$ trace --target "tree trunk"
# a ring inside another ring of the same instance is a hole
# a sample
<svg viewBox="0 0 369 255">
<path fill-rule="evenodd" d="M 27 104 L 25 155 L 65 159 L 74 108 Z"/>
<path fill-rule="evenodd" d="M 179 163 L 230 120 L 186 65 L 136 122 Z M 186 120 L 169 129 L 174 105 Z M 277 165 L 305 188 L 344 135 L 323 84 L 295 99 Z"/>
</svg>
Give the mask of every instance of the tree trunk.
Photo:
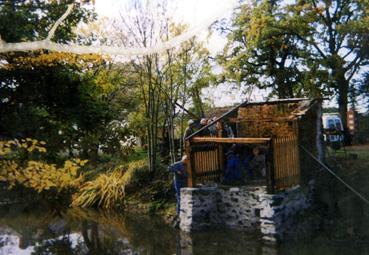
<svg viewBox="0 0 369 255">
<path fill-rule="evenodd" d="M 349 86 L 349 82 L 345 79 L 343 70 L 342 72 L 338 72 L 338 77 L 336 83 L 337 81 L 338 89 L 338 100 L 339 114 L 340 112 L 343 128 L 346 128 L 347 126 L 347 112 L 348 100 Z"/>
</svg>

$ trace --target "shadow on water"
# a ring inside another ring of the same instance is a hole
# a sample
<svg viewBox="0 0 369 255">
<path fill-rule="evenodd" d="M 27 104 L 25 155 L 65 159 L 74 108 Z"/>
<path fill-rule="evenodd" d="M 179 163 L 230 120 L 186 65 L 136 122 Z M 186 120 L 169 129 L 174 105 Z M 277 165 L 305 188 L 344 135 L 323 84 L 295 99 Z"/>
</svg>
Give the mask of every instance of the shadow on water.
<svg viewBox="0 0 369 255">
<path fill-rule="evenodd" d="M 192 254 L 248 254 L 252 255 L 261 254 L 265 255 L 284 254 L 298 255 L 313 254 L 369 254 L 369 245 L 330 241 L 318 235 L 314 239 L 295 242 L 288 242 L 278 246 L 264 244 L 258 235 L 232 231 L 212 231 L 197 233 L 189 235 L 176 230 L 166 224 L 159 218 L 133 214 L 124 214 L 92 210 L 70 209 L 65 211 L 43 210 L 34 208 L 30 209 L 19 206 L 13 206 L 0 210 L 0 255 L 25 254 L 143 254 L 179 254 L 183 255 Z"/>
</svg>

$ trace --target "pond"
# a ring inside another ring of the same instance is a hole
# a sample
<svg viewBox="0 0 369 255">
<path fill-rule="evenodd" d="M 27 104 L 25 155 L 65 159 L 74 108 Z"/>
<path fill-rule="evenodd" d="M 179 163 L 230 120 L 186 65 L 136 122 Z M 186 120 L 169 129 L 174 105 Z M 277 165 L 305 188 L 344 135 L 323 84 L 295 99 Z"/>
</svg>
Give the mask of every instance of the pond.
<svg viewBox="0 0 369 255">
<path fill-rule="evenodd" d="M 72 209 L 61 211 L 45 209 L 30 209 L 20 206 L 14 206 L 7 208 L 3 208 L 0 212 L 0 255 L 53 254 L 143 254 L 147 255 L 156 254 L 246 254 L 254 255 L 259 254 L 267 255 L 282 254 L 300 255 L 315 254 L 329 255 L 334 254 L 369 254 L 369 244 L 362 242 L 332 241 L 319 234 L 313 238 L 292 242 L 287 242 L 278 246 L 263 243 L 257 234 L 243 233 L 235 231 L 212 231 L 197 233 L 190 235 L 182 233 L 163 222 L 160 218 L 134 214 L 112 213 L 92 210 Z"/>
</svg>

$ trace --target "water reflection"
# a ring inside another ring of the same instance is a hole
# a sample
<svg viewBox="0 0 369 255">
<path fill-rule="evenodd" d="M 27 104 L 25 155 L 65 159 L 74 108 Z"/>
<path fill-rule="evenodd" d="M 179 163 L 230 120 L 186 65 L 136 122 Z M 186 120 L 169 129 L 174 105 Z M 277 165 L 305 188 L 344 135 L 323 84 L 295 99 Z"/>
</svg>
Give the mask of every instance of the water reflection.
<svg viewBox="0 0 369 255">
<path fill-rule="evenodd" d="M 306 254 L 368 254 L 367 245 L 357 247 L 352 244 L 342 244 L 330 243 L 324 239 L 287 243 L 279 247 L 262 243 L 258 235 L 254 234 L 231 231 L 213 231 L 197 233 L 191 235 L 177 231 L 163 222 L 158 218 L 132 214 L 110 213 L 92 210 L 70 209 L 66 211 L 26 209 L 22 207 L 16 208 L 12 207 L 0 211 L 0 255 L 53 254 L 100 254 L 179 254 L 183 255 L 202 254 L 245 254 L 249 255 Z"/>
<path fill-rule="evenodd" d="M 156 218 L 151 218 L 143 216 L 120 216 L 115 213 L 98 212 L 90 210 L 71 209 L 62 213 L 54 211 L 44 212 L 32 212 L 23 211 L 19 213 L 12 210 L 3 211 L 0 216 L 0 254 L 8 255 L 13 254 L 171 254 L 175 253 L 176 246 L 175 239 L 175 230 L 165 224 Z"/>
</svg>

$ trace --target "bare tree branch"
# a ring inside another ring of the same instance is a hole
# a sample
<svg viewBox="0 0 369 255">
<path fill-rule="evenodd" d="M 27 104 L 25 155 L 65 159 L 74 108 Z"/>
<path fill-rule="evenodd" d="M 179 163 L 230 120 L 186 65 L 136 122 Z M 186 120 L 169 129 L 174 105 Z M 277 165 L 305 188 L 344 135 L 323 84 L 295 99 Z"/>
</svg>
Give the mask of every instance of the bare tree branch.
<svg viewBox="0 0 369 255">
<path fill-rule="evenodd" d="M 188 30 L 180 35 L 175 37 L 168 41 L 156 43 L 154 46 L 138 48 L 128 48 L 113 46 L 84 46 L 76 44 L 63 44 L 55 43 L 50 40 L 54 35 L 56 29 L 71 12 L 73 5 L 69 5 L 67 10 L 62 17 L 59 18 L 50 31 L 46 39 L 44 40 L 27 42 L 9 43 L 0 41 L 0 53 L 13 52 L 23 52 L 30 51 L 45 50 L 78 54 L 95 54 L 118 55 L 130 57 L 135 56 L 145 56 L 157 53 L 165 52 L 167 50 L 173 48 L 190 39 L 205 29 L 208 29 L 211 25 L 228 11 L 238 6 L 238 1 L 232 0 L 227 5 L 228 8 L 220 10 L 215 13 L 198 25 L 198 26 Z"/>
<path fill-rule="evenodd" d="M 57 20 L 49 32 L 47 37 L 46 40 L 48 40 L 48 41 L 52 39 L 56 31 L 56 30 L 61 23 L 69 16 L 74 6 L 74 4 L 69 4 L 67 9 L 65 13 Z"/>
</svg>

